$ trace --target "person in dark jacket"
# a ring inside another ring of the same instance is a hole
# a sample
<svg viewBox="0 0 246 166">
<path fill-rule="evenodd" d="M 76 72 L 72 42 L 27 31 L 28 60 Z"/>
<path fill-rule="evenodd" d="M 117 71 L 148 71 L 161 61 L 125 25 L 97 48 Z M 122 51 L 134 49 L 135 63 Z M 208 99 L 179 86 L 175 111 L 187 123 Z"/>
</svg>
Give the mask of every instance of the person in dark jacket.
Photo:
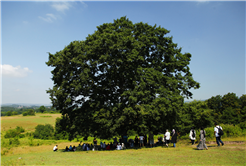
<svg viewBox="0 0 246 166">
<path fill-rule="evenodd" d="M 147 146 L 147 135 L 145 133 L 144 138 L 144 146 Z"/>
<path fill-rule="evenodd" d="M 136 136 L 135 139 L 135 147 L 138 147 L 139 141 L 138 136 Z"/>
<path fill-rule="evenodd" d="M 173 147 L 176 147 L 177 139 L 177 134 L 173 128 L 171 135 L 172 136 L 171 140 L 171 143 L 173 143 Z"/>
</svg>

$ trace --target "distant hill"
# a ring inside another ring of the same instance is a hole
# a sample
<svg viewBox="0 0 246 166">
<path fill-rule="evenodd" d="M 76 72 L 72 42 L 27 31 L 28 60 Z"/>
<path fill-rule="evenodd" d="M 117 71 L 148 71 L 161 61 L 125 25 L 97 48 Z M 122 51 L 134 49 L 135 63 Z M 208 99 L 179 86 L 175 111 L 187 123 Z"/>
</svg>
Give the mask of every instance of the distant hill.
<svg viewBox="0 0 246 166">
<path fill-rule="evenodd" d="M 12 107 L 17 108 L 22 106 L 25 107 L 39 107 L 43 105 L 46 107 L 50 107 L 53 105 L 49 104 L 33 104 L 21 103 L 15 104 L 17 103 L 9 103 L 7 104 L 1 104 L 1 107 Z"/>
</svg>

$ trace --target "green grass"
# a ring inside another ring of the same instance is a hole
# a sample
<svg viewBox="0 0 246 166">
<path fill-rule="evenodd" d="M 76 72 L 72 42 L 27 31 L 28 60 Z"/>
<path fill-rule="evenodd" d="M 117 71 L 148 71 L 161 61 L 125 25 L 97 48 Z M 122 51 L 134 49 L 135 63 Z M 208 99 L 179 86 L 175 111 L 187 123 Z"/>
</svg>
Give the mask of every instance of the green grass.
<svg viewBox="0 0 246 166">
<path fill-rule="evenodd" d="M 51 116 L 39 116 L 42 117 L 53 117 Z"/>
<path fill-rule="evenodd" d="M 188 145 L 183 145 L 178 143 L 177 148 L 169 147 L 170 148 L 161 147 L 151 148 L 133 149 L 117 151 L 118 150 L 110 151 L 87 151 L 65 152 L 60 151 L 56 152 L 52 151 L 53 146 L 33 147 L 32 152 L 15 154 L 19 151 L 13 151 L 13 153 L 2 157 L 2 165 L 9 165 L 7 164 L 16 165 L 61 165 L 246 165 L 245 154 L 245 145 L 237 145 L 233 144 L 220 147 L 216 147 L 216 145 L 208 145 L 209 150 L 196 150 L 195 146 Z"/>
<path fill-rule="evenodd" d="M 78 146 L 80 140 L 81 142 L 92 143 L 93 138 L 89 137 L 87 141 L 82 141 L 82 139 L 76 140 L 76 139 L 71 142 L 67 140 L 49 140 L 31 139 L 27 137 L 19 139 L 20 143 L 17 147 L 9 147 L 8 143 L 8 139 L 2 138 L 8 129 L 13 129 L 17 126 L 23 127 L 28 132 L 33 132 L 38 124 L 48 124 L 55 125 L 55 120 L 57 117 L 61 117 L 61 114 L 43 114 L 39 113 L 34 116 L 24 116 L 20 115 L 8 117 L 1 117 L 1 143 L 5 145 L 1 147 L 1 164 L 4 165 L 246 165 L 245 152 L 245 137 L 241 137 L 231 138 L 233 137 L 222 138 L 223 142 L 230 141 L 244 141 L 244 144 L 225 144 L 225 146 L 219 148 L 214 144 L 207 144 L 210 150 L 205 150 L 197 151 L 195 145 L 191 146 L 189 140 L 178 140 L 177 148 L 164 148 L 164 147 L 136 149 L 130 149 L 119 151 L 88 151 L 62 152 L 62 151 L 66 146 L 73 145 Z M 60 150 L 57 152 L 52 152 L 53 146 L 57 143 Z M 113 142 L 113 139 L 109 140 L 102 140 L 98 139 L 98 145 L 101 141 L 106 143 Z M 211 139 L 207 139 L 207 141 L 215 141 L 215 138 Z M 133 140 L 136 136 L 131 136 Z M 155 136 L 155 141 L 157 141 L 157 136 Z"/>
</svg>

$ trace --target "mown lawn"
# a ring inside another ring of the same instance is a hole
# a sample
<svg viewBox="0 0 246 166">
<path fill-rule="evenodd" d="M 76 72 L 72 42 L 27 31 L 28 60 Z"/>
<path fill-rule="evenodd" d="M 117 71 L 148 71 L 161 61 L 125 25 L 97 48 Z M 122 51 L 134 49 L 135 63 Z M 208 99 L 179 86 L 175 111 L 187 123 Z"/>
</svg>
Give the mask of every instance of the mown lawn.
<svg viewBox="0 0 246 166">
<path fill-rule="evenodd" d="M 111 151 L 87 151 L 65 152 L 61 150 L 57 152 L 52 152 L 53 145 L 38 146 L 32 147 L 21 147 L 13 148 L 10 154 L 1 157 L 2 165 L 67 165 L 246 165 L 245 150 L 245 144 L 229 144 L 222 147 L 218 147 L 214 144 L 208 146 L 210 150 L 196 150 L 195 146 L 187 145 L 182 145 L 176 144 L 179 146 L 175 148 L 171 147 L 168 148 L 164 147 L 147 148 L 122 150 L 120 151 L 115 150 Z M 58 146 L 62 146 L 62 144 Z"/>
</svg>

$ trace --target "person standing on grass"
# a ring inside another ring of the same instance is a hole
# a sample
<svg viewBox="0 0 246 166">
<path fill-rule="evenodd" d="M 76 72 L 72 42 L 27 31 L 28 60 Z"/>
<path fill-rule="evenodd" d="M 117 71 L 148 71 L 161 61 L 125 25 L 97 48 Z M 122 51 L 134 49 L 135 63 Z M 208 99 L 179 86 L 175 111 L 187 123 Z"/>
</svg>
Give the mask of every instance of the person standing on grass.
<svg viewBox="0 0 246 166">
<path fill-rule="evenodd" d="M 117 137 L 116 137 L 112 140 L 114 140 L 114 143 L 113 143 L 116 147 L 117 145 Z"/>
<path fill-rule="evenodd" d="M 166 144 L 167 148 L 169 143 L 170 137 L 170 131 L 169 133 L 168 129 L 166 129 L 166 132 L 164 136 L 165 136 Z"/>
<path fill-rule="evenodd" d="M 94 144 L 94 148 L 93 146 L 94 150 L 97 150 L 97 142 L 96 138 L 94 138 L 93 142 Z"/>
<path fill-rule="evenodd" d="M 143 147 L 144 145 L 144 136 L 142 136 L 142 133 L 139 137 L 140 145 L 140 149 L 142 145 Z"/>
<path fill-rule="evenodd" d="M 144 138 L 144 146 L 147 146 L 147 135 L 145 133 Z"/>
<path fill-rule="evenodd" d="M 171 143 L 173 143 L 173 147 L 176 147 L 177 138 L 177 134 L 173 128 L 171 135 L 172 136 L 171 140 Z"/>
<path fill-rule="evenodd" d="M 54 152 L 58 150 L 58 145 L 55 145 L 53 149 Z"/>
<path fill-rule="evenodd" d="M 196 133 L 193 127 L 192 127 L 190 131 L 189 137 L 191 140 L 193 146 L 196 138 Z"/>
<path fill-rule="evenodd" d="M 219 147 L 221 142 L 222 146 L 224 145 L 223 141 L 221 140 L 221 136 L 219 134 L 219 129 L 223 130 L 221 126 L 220 126 L 216 123 L 215 122 L 214 132 L 216 139 L 216 141 Z"/>
<path fill-rule="evenodd" d="M 106 146 L 105 141 L 102 146 L 102 149 L 105 150 L 106 148 Z"/>
<path fill-rule="evenodd" d="M 125 134 L 123 137 L 123 143 L 124 143 L 127 148 L 128 146 L 128 142 L 127 144 L 128 140 L 128 136 Z"/>
<path fill-rule="evenodd" d="M 153 148 L 154 142 L 154 136 L 153 132 L 150 132 L 149 135 L 149 144 L 151 148 Z"/>
<path fill-rule="evenodd" d="M 154 142 L 154 137 L 153 132 L 150 132 L 149 137 L 149 143 L 151 148 L 153 148 Z"/>
<path fill-rule="evenodd" d="M 198 145 L 197 146 L 198 151 L 199 150 L 203 150 L 205 147 L 208 151 L 208 149 L 205 143 L 206 139 L 206 133 L 203 127 L 201 127 L 200 134 L 200 141 Z"/>
<path fill-rule="evenodd" d="M 135 140 L 134 144 L 135 142 L 135 147 L 138 147 L 138 144 L 139 140 L 137 136 L 136 135 Z"/>
</svg>

